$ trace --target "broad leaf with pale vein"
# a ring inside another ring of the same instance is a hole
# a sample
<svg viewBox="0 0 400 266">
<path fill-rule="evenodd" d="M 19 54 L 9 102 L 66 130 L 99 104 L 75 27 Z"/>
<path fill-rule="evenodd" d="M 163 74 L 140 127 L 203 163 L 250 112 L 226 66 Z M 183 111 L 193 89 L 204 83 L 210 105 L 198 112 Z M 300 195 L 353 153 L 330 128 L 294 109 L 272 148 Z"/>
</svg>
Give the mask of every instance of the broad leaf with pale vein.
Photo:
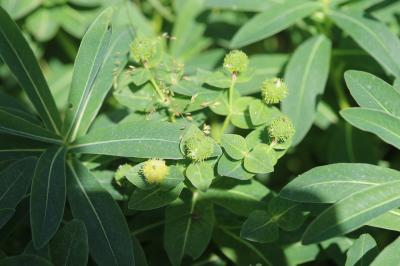
<svg viewBox="0 0 400 266">
<path fill-rule="evenodd" d="M 101 154 L 127 157 L 148 158 L 177 159 L 183 159 L 179 146 L 184 127 L 180 125 L 170 123 L 153 121 L 133 121 L 119 124 L 99 131 L 95 131 L 77 140 L 70 148 L 74 152 L 78 153 Z"/>
<path fill-rule="evenodd" d="M 116 266 L 134 265 L 134 260 L 132 250 L 133 249 L 129 229 L 126 223 L 125 217 L 117 204 L 106 190 L 100 185 L 96 179 L 84 165 L 77 161 L 68 164 L 67 187 L 69 204 L 71 208 L 73 216 L 78 219 L 82 220 L 85 224 L 88 234 L 90 253 L 93 258 L 98 265 L 103 266 L 118 265 Z"/>
<path fill-rule="evenodd" d="M 38 161 L 32 183 L 30 202 L 30 218 L 33 243 L 36 248 L 42 248 L 56 233 L 63 218 L 66 199 L 65 157 L 66 155 L 66 148 L 55 146 L 45 151 L 40 157 Z"/>
</svg>

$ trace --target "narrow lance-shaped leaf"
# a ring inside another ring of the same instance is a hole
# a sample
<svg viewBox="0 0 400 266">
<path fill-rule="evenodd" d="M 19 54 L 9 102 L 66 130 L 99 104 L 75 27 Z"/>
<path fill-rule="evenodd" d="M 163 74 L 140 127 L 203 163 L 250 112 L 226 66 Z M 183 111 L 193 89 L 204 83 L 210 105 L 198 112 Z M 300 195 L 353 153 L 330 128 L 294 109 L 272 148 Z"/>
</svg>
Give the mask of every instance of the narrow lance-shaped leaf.
<svg viewBox="0 0 400 266">
<path fill-rule="evenodd" d="M 83 266 L 87 265 L 89 248 L 88 246 L 87 231 L 85 225 L 82 221 L 76 219 L 69 222 L 59 231 L 51 242 L 51 258 L 55 265 L 74 266 Z"/>
<path fill-rule="evenodd" d="M 28 121 L 23 118 L 12 113 L 7 112 L 3 109 L 0 109 L 0 132 L 13 135 L 35 140 L 43 141 L 44 142 L 60 144 L 62 141 L 60 137 L 49 131 L 39 126 Z"/>
<path fill-rule="evenodd" d="M 400 181 L 393 181 L 365 189 L 351 195 L 339 201 L 324 211 L 309 225 L 304 234 L 302 239 L 304 244 L 316 243 L 336 236 L 345 234 L 357 229 L 376 217 L 390 210 L 400 206 Z"/>
<path fill-rule="evenodd" d="M 66 198 L 65 163 L 66 149 L 63 147 L 52 147 L 45 151 L 40 157 L 38 161 L 32 183 L 30 202 L 30 218 L 33 244 L 36 248 L 40 248 L 47 244 L 57 231 L 61 222 L 63 217 Z"/>
<path fill-rule="evenodd" d="M 108 192 L 101 186 L 87 168 L 77 161 L 68 164 L 68 200 L 74 217 L 82 220 L 85 224 L 88 234 L 90 252 L 96 263 L 102 266 L 119 265 L 134 265 L 132 242 L 130 236 L 129 230 L 124 217 L 119 207 Z"/>
<path fill-rule="evenodd" d="M 199 257 L 204 251 L 211 239 L 214 222 L 214 216 L 213 205 L 209 202 L 202 200 L 198 192 L 194 192 L 191 198 L 187 197 L 184 202 L 177 202 L 166 209 L 166 220 L 164 234 L 164 245 L 172 265 L 180 265 L 185 253 L 195 259 Z"/>
<path fill-rule="evenodd" d="M 231 43 L 231 47 L 241 47 L 255 42 L 269 37 L 289 27 L 299 20 L 311 14 L 320 8 L 320 4 L 311 1 L 297 0 L 293 0 L 285 2 L 273 5 L 265 11 L 257 15 L 242 26 L 232 39 Z"/>
<path fill-rule="evenodd" d="M 102 73 L 102 68 L 107 64 L 106 60 L 108 59 L 109 63 L 113 61 L 106 55 L 109 51 L 112 33 L 111 28 L 111 20 L 113 12 L 112 8 L 108 8 L 100 14 L 92 24 L 84 36 L 75 61 L 74 70 L 69 99 L 69 108 L 65 118 L 64 133 L 71 142 L 75 139 L 83 122 L 90 122 L 92 118 L 88 121 L 84 121 L 85 112 L 90 118 L 94 114 L 86 113 L 86 111 L 93 96 L 95 89 L 100 90 L 104 90 L 104 84 L 108 91 L 108 82 L 101 84 L 105 81 L 100 81 L 101 88 L 95 83 L 100 79 L 105 79 L 107 74 Z M 100 93 L 100 102 L 103 98 Z M 112 72 L 108 74 L 112 76 Z"/>
<path fill-rule="evenodd" d="M 283 188 L 280 193 L 280 197 L 294 201 L 309 203 L 333 203 L 361 190 L 371 187 L 394 181 L 400 181 L 400 172 L 387 168 L 367 164 L 353 163 L 339 163 L 324 166 L 316 167 L 299 176 Z"/>
<path fill-rule="evenodd" d="M 346 83 L 352 95 L 357 102 L 361 107 L 373 109 L 383 111 L 389 114 L 396 116 L 400 116 L 400 93 L 396 90 L 390 85 L 384 81 L 371 74 L 365 72 L 352 70 L 345 73 L 345 77 Z"/>
<path fill-rule="evenodd" d="M 347 257 L 345 266 L 355 266 L 370 265 L 372 261 L 378 253 L 377 245 L 374 239 L 371 235 L 367 234 L 363 234 L 357 239 L 347 252 Z"/>
<path fill-rule="evenodd" d="M 54 100 L 52 96 L 42 72 L 33 53 L 17 25 L 10 17 L 3 8 L 0 7 L 0 58 L 6 63 L 17 80 L 25 91 L 40 115 L 47 128 L 59 134 L 61 119 Z"/>
<path fill-rule="evenodd" d="M 358 12 L 348 13 L 336 11 L 331 11 L 329 14 L 335 23 L 347 33 L 368 53 L 384 67 L 388 71 L 396 77 L 400 77 L 400 41 L 395 34 L 392 33 L 383 23 L 362 17 Z"/>
<path fill-rule="evenodd" d="M 6 135 L 0 134 L 0 161 L 13 160 L 27 157 L 40 155 L 46 148 L 49 144 L 41 142 L 32 141 L 32 140 L 14 136 L 12 135 Z"/>
<path fill-rule="evenodd" d="M 340 112 L 341 116 L 347 121 L 354 126 L 360 129 L 365 131 L 370 132 L 376 135 L 384 141 L 394 146 L 398 149 L 400 149 L 400 118 L 396 117 L 385 112 L 371 109 L 363 108 L 349 108 Z"/>
<path fill-rule="evenodd" d="M 305 136 L 312 125 L 316 116 L 317 98 L 324 91 L 329 71 L 331 47 L 331 42 L 325 37 L 320 35 L 310 39 L 304 43 L 296 50 L 289 63 L 285 73 L 285 80 L 287 83 L 289 91 L 289 95 L 282 103 L 282 110 L 292 121 L 295 127 L 296 132 L 293 138 L 293 145 L 298 144 Z"/>
<path fill-rule="evenodd" d="M 165 122 L 147 121 L 139 121 L 135 122 L 127 122 L 99 131 L 95 131 L 77 140 L 70 148 L 74 152 L 80 153 L 101 154 L 118 156 L 144 158 L 154 158 L 154 157 L 166 159 L 182 159 L 183 157 L 179 147 L 180 139 L 184 128 L 180 125 Z"/>
<path fill-rule="evenodd" d="M 372 266 L 376 266 L 399 265 L 400 257 L 400 253 L 398 252 L 400 248 L 400 238 L 397 238 L 397 239 L 387 246 L 384 249 L 374 260 L 370 265 Z"/>
<path fill-rule="evenodd" d="M 123 27 L 121 28 L 113 29 L 110 45 L 105 55 L 103 61 L 104 62 L 100 69 L 86 98 L 82 104 L 86 105 L 82 107 L 81 116 L 82 116 L 81 121 L 76 133 L 77 137 L 84 135 L 92 124 L 104 100 L 112 85 L 114 79 L 125 66 L 128 58 L 127 54 L 130 46 L 129 45 L 133 39 L 133 35 L 132 30 L 128 27 Z"/>
<path fill-rule="evenodd" d="M 26 194 L 31 182 L 33 175 L 36 163 L 36 159 L 32 157 L 29 157 L 24 159 L 19 160 L 11 164 L 0 172 L 0 209 L 15 209 L 17 205 Z"/>
</svg>

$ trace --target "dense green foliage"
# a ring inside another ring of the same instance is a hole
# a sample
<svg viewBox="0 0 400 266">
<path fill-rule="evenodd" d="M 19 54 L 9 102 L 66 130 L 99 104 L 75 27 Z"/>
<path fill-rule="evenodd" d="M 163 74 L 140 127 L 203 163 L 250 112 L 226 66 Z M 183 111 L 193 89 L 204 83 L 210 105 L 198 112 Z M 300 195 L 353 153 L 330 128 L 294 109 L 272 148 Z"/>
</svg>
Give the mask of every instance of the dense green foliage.
<svg viewBox="0 0 400 266">
<path fill-rule="evenodd" d="M 0 265 L 137 265 L 347 265 L 395 265 L 399 264 L 400 200 L 400 52 L 399 27 L 400 3 L 394 0 L 15 0 L 0 0 Z"/>
</svg>

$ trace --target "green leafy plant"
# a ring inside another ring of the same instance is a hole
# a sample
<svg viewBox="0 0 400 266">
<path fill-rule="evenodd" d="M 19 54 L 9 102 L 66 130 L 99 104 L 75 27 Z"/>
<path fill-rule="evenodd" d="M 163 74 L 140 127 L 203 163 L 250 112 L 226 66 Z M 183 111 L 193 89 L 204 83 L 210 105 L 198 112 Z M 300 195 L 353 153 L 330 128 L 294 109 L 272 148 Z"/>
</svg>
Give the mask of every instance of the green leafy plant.
<svg viewBox="0 0 400 266">
<path fill-rule="evenodd" d="M 16 1 L 0 0 L 0 265 L 352 265 L 394 265 L 399 262 L 397 232 L 400 232 L 400 176 L 397 151 L 400 147 L 400 50 L 398 14 L 400 6 L 397 1 L 365 0 L 154 0 L 137 1 L 71 0 Z"/>
</svg>

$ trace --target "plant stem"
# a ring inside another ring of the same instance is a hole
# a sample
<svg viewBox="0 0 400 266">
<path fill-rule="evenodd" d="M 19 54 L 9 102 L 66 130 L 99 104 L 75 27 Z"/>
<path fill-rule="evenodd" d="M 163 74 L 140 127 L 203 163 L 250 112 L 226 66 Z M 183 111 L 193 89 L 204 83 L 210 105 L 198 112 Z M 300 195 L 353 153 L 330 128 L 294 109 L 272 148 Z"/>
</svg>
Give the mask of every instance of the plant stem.
<svg viewBox="0 0 400 266">
<path fill-rule="evenodd" d="M 161 101 L 164 103 L 165 101 L 165 97 L 161 89 L 156 82 L 153 76 L 152 78 L 151 76 L 150 81 L 152 84 L 155 90 L 159 96 Z"/>
<path fill-rule="evenodd" d="M 231 118 L 233 106 L 233 101 L 234 87 L 237 79 L 237 75 L 236 74 L 232 74 L 231 82 L 228 93 L 228 108 L 229 112 L 224 121 L 220 133 L 220 138 L 224 133 L 229 124 Z"/>
<path fill-rule="evenodd" d="M 162 225 L 166 222 L 164 220 L 162 221 L 153 223 L 141 228 L 136 230 L 132 232 L 132 235 L 136 236 L 137 235 L 147 231 L 153 229 Z"/>
</svg>

